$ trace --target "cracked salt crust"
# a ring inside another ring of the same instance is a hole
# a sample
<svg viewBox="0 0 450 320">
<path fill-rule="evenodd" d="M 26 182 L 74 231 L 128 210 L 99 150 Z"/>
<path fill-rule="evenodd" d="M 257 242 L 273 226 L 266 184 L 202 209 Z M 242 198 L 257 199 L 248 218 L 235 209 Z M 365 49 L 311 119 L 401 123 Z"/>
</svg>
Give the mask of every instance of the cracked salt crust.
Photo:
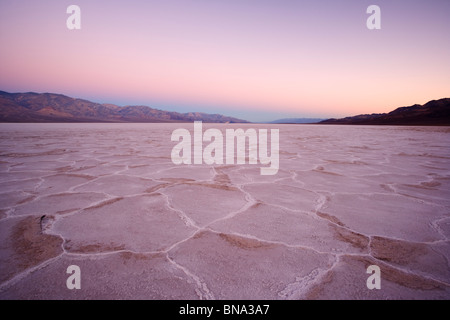
<svg viewBox="0 0 450 320">
<path fill-rule="evenodd" d="M 207 125 L 224 130 L 230 126 L 238 128 L 280 128 L 280 170 L 276 176 L 261 176 L 257 165 L 174 165 L 170 159 L 171 148 L 170 135 L 180 124 L 0 124 L 0 299 L 450 299 L 450 201 L 450 129 L 443 127 L 406 127 L 263 125 Z M 382 290 L 368 290 L 366 268 L 372 263 L 381 267 Z M 68 290 L 66 268 L 73 263 L 81 268 L 81 290 Z"/>
</svg>

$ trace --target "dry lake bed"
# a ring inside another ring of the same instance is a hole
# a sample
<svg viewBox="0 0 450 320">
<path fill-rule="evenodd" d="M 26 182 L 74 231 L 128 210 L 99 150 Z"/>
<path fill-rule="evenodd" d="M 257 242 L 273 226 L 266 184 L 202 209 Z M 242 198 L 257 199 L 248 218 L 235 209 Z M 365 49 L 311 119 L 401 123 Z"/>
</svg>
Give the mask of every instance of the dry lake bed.
<svg viewBox="0 0 450 320">
<path fill-rule="evenodd" d="M 338 126 L 239 124 L 203 124 L 203 129 L 214 128 L 220 130 L 258 128 L 279 130 L 279 171 L 274 175 L 260 175 L 261 164 L 173 164 L 170 152 L 177 143 L 171 140 L 172 131 L 181 127 L 193 132 L 193 124 L 0 124 L 0 299 L 450 299 L 450 127 Z M 378 266 L 380 273 L 370 273 L 370 266 Z"/>
</svg>

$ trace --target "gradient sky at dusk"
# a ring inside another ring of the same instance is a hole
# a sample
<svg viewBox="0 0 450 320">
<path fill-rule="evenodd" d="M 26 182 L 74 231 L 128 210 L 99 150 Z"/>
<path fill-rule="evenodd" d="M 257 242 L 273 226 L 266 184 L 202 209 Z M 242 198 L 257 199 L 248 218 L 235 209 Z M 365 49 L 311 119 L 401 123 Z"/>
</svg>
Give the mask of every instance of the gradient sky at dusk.
<svg viewBox="0 0 450 320">
<path fill-rule="evenodd" d="M 103 103 L 126 105 L 143 104 L 161 109 L 181 112 L 194 111 L 225 114 L 255 121 L 262 121 L 288 117 L 339 117 L 367 113 L 388 112 L 395 108 L 450 96 L 450 0 L 345 0 L 341 1 L 329 0 L 301 1 L 297 0 L 165 0 L 151 1 L 43 0 L 0 0 L 0 90 L 11 92 L 53 92 Z M 66 9 L 71 3 L 81 7 L 81 30 L 68 30 L 66 26 Z M 370 30 L 366 28 L 367 8 L 371 3 L 381 7 L 381 30 Z"/>
</svg>

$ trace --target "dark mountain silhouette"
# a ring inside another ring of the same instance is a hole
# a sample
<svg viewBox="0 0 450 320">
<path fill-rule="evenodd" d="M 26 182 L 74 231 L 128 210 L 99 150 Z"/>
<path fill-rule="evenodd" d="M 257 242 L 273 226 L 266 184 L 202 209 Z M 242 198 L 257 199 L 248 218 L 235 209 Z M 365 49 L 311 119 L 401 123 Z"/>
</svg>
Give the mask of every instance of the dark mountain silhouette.
<svg viewBox="0 0 450 320">
<path fill-rule="evenodd" d="M 216 114 L 210 114 L 197 112 L 183 113 L 164 111 L 145 106 L 126 106 L 122 107 L 112 104 L 102 104 L 96 103 L 86 100 L 72 98 L 64 95 L 51 93 L 11 93 L 0 91 L 0 122 L 186 122 L 199 121 L 215 123 L 247 123 L 248 121 Z"/>
<path fill-rule="evenodd" d="M 321 124 L 346 124 L 369 125 L 443 125 L 445 126 L 450 125 L 450 98 L 442 98 L 444 99 L 430 101 L 423 105 L 415 105 L 407 107 L 400 107 L 389 113 L 360 115 L 338 119 L 330 119 L 319 122 Z"/>
</svg>

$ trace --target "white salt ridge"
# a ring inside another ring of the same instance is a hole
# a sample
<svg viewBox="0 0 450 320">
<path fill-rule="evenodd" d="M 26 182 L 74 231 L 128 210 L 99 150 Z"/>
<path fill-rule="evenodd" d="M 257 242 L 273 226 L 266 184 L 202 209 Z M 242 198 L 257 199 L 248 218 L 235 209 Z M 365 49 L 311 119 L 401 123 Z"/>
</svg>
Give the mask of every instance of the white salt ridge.
<svg viewBox="0 0 450 320">
<path fill-rule="evenodd" d="M 259 165 L 174 165 L 170 159 L 172 131 L 187 124 L 0 124 L 0 210 L 0 228 L 3 239 L 0 249 L 1 268 L 0 299 L 333 299 L 450 299 L 450 201 L 450 129 L 443 127 L 405 127 L 262 125 L 239 124 L 231 125 L 207 124 L 204 128 L 280 128 L 280 169 L 275 176 L 260 176 Z M 72 264 L 80 266 L 82 273 L 82 290 L 66 289 L 66 267 Z M 379 265 L 382 271 L 382 290 L 368 290 L 366 267 L 371 264 Z"/>
</svg>

